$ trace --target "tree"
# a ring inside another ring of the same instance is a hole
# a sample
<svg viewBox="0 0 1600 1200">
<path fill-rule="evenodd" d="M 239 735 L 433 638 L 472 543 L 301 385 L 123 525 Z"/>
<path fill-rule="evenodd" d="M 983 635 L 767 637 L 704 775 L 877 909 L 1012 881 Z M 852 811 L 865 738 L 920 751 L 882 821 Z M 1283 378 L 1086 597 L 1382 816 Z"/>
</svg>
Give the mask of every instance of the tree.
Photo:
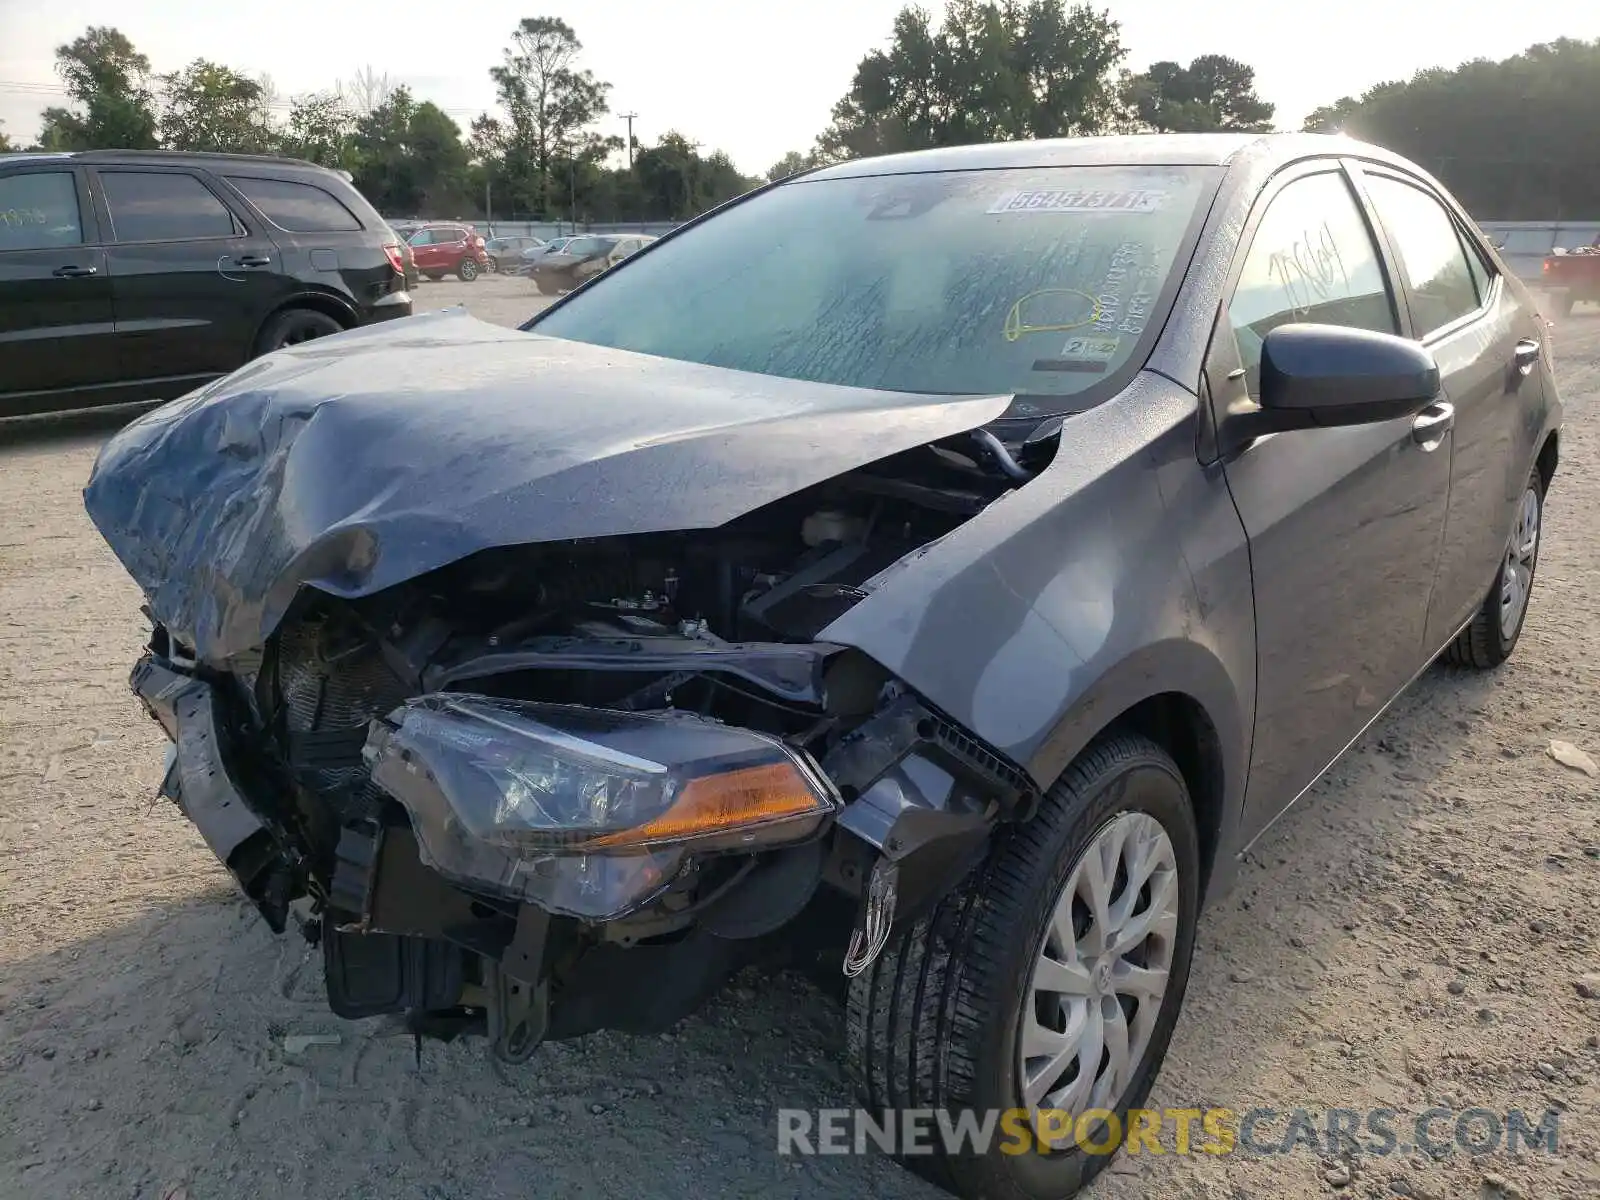
<svg viewBox="0 0 1600 1200">
<path fill-rule="evenodd" d="M 44 110 L 39 145 L 52 150 L 79 150 L 100 148 L 143 149 L 157 146 L 157 127 L 153 97 L 146 84 L 150 69 L 149 59 L 135 50 L 127 37 L 114 27 L 90 27 L 74 42 L 56 47 L 56 70 L 65 83 L 67 93 L 83 110 L 75 111 L 60 106 Z"/>
<path fill-rule="evenodd" d="M 16 147 L 12 143 L 1 127 L 0 129 L 0 153 L 13 151 Z M 3 126 L 3 122 L 0 122 L 0 126 Z"/>
<path fill-rule="evenodd" d="M 1062 0 L 951 0 L 937 29 L 927 10 L 908 6 L 897 15 L 890 48 L 869 53 L 858 65 L 850 90 L 834 107 L 832 123 L 819 140 L 818 154 L 826 160 L 976 142 L 1083 135 L 1104 132 L 1116 123 L 1120 105 L 1113 71 L 1126 56 L 1118 25 L 1108 14 Z"/>
<path fill-rule="evenodd" d="M 337 90 L 306 94 L 294 99 L 281 142 L 283 152 L 330 167 L 344 167 L 351 156 L 355 119 L 344 97 Z"/>
<path fill-rule="evenodd" d="M 432 102 L 416 103 L 407 87 L 399 86 L 379 107 L 357 120 L 352 140 L 352 170 L 357 188 L 382 212 L 391 215 L 416 215 L 432 209 L 452 212 L 466 205 L 468 152 L 455 122 Z"/>
<path fill-rule="evenodd" d="M 1206 55 L 1195 58 L 1187 67 L 1171 61 L 1156 62 L 1144 73 L 1127 77 L 1121 92 L 1134 120 L 1143 128 L 1156 132 L 1270 131 L 1275 108 L 1255 94 L 1255 69 L 1237 60 L 1223 55 Z"/>
<path fill-rule="evenodd" d="M 1357 97 L 1344 97 L 1311 113 L 1305 127 L 1315 132 L 1341 132 L 1388 147 L 1433 171 L 1480 220 L 1587 218 L 1600 209 L 1600 165 L 1594 157 L 1592 132 L 1600 122 L 1600 41 L 1561 40 L 1537 45 L 1502 61 L 1475 60 L 1451 69 L 1426 69 L 1407 80 L 1381 83 Z"/>
<path fill-rule="evenodd" d="M 187 67 L 164 77 L 165 101 L 160 120 L 161 141 L 169 149 L 195 151 L 266 153 L 274 149 L 275 137 L 269 118 L 267 87 L 227 67 L 197 58 Z"/>
<path fill-rule="evenodd" d="M 767 181 L 773 182 L 812 168 L 819 163 L 815 152 L 802 153 L 798 151 L 789 151 L 767 171 L 765 177 Z"/>
<path fill-rule="evenodd" d="M 571 26 L 556 17 L 524 18 L 512 34 L 502 65 L 489 70 L 507 117 L 503 165 L 515 202 L 548 215 L 557 207 L 555 160 L 558 154 L 571 165 L 582 159 L 594 157 L 607 143 L 589 128 L 607 109 L 608 84 L 598 81 L 590 71 L 577 69 L 576 62 L 582 46 Z"/>
<path fill-rule="evenodd" d="M 387 73 L 380 73 L 369 65 L 358 70 L 348 84 L 336 80 L 335 88 L 344 98 L 355 115 L 363 116 L 380 107 L 389 100 L 395 89 Z"/>
<path fill-rule="evenodd" d="M 663 136 L 656 146 L 641 150 L 635 159 L 634 172 L 638 181 L 640 201 L 650 216 L 659 219 L 680 220 L 696 215 L 745 192 L 757 184 L 739 173 L 726 154 L 719 151 L 703 158 L 698 154 L 698 145 L 680 133 L 673 131 Z"/>
</svg>

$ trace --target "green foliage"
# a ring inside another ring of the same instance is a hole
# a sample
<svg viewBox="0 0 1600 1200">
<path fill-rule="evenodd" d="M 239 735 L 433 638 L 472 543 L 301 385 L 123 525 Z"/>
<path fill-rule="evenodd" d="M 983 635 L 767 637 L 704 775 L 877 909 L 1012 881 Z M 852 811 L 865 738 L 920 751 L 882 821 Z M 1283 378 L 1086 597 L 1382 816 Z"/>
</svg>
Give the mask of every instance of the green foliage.
<svg viewBox="0 0 1600 1200">
<path fill-rule="evenodd" d="M 354 175 L 356 185 L 380 211 L 391 214 L 455 214 L 468 208 L 468 150 L 454 121 L 432 102 L 416 103 L 407 87 L 396 87 L 379 106 L 357 120 L 351 142 L 352 152 L 345 165 Z"/>
<path fill-rule="evenodd" d="M 1062 0 L 951 0 L 938 27 L 927 10 L 907 6 L 896 18 L 890 48 L 869 53 L 860 61 L 849 92 L 834 106 L 832 123 L 819 139 L 818 154 L 830 160 L 924 148 L 994 141 L 1096 134 L 1113 129 L 1121 112 L 1114 70 L 1126 56 L 1118 25 L 1108 14 Z"/>
<path fill-rule="evenodd" d="M 158 146 L 154 98 L 146 83 L 151 68 L 147 57 L 136 52 L 128 38 L 113 27 L 89 27 L 83 36 L 56 49 L 56 69 L 80 111 L 54 106 L 43 111 L 39 145 L 48 150 L 81 150 L 101 148 L 143 149 Z"/>
<path fill-rule="evenodd" d="M 1188 66 L 1166 61 L 1154 63 L 1146 72 L 1126 77 L 1121 92 L 1131 120 L 1144 130 L 1160 132 L 1270 131 L 1275 107 L 1261 100 L 1255 90 L 1255 69 L 1225 55 L 1206 55 L 1195 58 Z"/>
<path fill-rule="evenodd" d="M 249 153 L 267 153 L 276 149 L 277 138 L 271 125 L 266 86 L 227 67 L 197 58 L 187 67 L 164 77 L 165 101 L 159 123 L 162 145 L 173 150 Z"/>
<path fill-rule="evenodd" d="M 0 129 L 0 153 L 9 152 L 18 149 L 12 143 L 2 127 Z M 3 126 L 3 122 L 0 122 L 0 126 Z"/>
<path fill-rule="evenodd" d="M 1539 219 L 1592 216 L 1600 210 L 1600 161 L 1595 157 L 1593 132 L 1600 121 L 1600 41 L 1563 40 L 1536 46 L 1500 62 L 1476 60 L 1455 68 L 1421 71 L 1408 81 L 1379 84 L 1358 98 L 1346 97 L 1311 113 L 1305 128 L 1319 132 L 1343 132 L 1387 147 L 1432 169 L 1471 212 L 1485 219 Z"/>
<path fill-rule="evenodd" d="M 513 32 L 501 65 L 490 70 L 507 121 L 498 139 L 500 175 L 515 207 L 549 216 L 573 208 L 576 177 L 583 163 L 596 163 L 613 149 L 613 139 L 603 138 L 590 127 L 607 112 L 608 85 L 576 65 L 582 46 L 573 29 L 559 17 L 524 18 Z"/>
<path fill-rule="evenodd" d="M 294 98 L 285 129 L 280 140 L 282 152 L 330 167 L 350 169 L 349 165 L 353 160 L 353 137 L 355 130 L 355 117 L 343 96 L 337 92 L 327 91 L 308 94 Z"/>
<path fill-rule="evenodd" d="M 716 152 L 706 157 L 700 157 L 697 146 L 680 133 L 673 131 L 663 136 L 656 146 L 642 150 L 636 157 L 634 168 L 641 202 L 645 210 L 668 219 L 683 219 L 707 210 L 756 186 L 756 182 L 741 175 L 724 153 Z"/>
<path fill-rule="evenodd" d="M 773 182 L 812 168 L 820 163 L 815 151 L 804 153 L 797 151 L 789 151 L 766 171 L 766 181 Z"/>
</svg>

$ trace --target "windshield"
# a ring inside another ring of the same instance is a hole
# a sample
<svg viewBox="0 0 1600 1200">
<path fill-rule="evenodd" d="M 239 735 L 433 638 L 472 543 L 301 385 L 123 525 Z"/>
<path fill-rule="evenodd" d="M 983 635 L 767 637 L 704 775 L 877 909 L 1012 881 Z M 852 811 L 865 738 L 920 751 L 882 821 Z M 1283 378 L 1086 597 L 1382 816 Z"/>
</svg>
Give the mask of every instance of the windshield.
<svg viewBox="0 0 1600 1200">
<path fill-rule="evenodd" d="M 1209 194 L 1216 172 L 1209 168 L 1103 166 L 960 172 L 795 181 L 752 198 L 638 256 L 526 326 L 539 333 L 675 359 L 804 380 L 908 392 L 1072 396 L 1126 365 L 1139 344 L 1202 198 Z"/>
</svg>

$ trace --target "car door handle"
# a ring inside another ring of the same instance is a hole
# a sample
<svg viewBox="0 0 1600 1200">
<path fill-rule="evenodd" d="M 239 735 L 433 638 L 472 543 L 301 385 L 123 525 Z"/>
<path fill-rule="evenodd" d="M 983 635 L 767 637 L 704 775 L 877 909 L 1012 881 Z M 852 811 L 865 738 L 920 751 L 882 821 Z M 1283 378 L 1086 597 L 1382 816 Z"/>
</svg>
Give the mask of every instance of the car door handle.
<svg viewBox="0 0 1600 1200">
<path fill-rule="evenodd" d="M 1440 401 L 1427 406 L 1415 417 L 1412 427 L 1412 438 L 1424 452 L 1430 452 L 1438 448 L 1453 427 L 1455 409 L 1451 403 Z"/>
<path fill-rule="evenodd" d="M 94 276 L 99 272 L 95 266 L 66 265 L 56 268 L 53 272 L 54 276 L 60 278 L 77 278 Z"/>
<path fill-rule="evenodd" d="M 246 255 L 238 258 L 236 261 L 239 266 L 248 267 L 265 267 L 270 265 L 271 261 L 270 257 L 259 255 Z"/>
<path fill-rule="evenodd" d="M 1535 339 L 1522 339 L 1515 345 L 1514 358 L 1519 373 L 1525 376 L 1531 372 L 1540 355 L 1541 343 Z"/>
</svg>

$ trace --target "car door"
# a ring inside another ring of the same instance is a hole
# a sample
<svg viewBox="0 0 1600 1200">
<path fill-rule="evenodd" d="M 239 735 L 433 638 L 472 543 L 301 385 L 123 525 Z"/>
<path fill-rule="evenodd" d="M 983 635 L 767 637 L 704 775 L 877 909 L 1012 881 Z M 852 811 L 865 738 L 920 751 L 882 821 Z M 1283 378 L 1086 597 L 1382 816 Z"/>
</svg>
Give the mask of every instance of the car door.
<svg viewBox="0 0 1600 1200">
<path fill-rule="evenodd" d="M 434 242 L 435 231 L 428 229 L 422 229 L 413 234 L 410 241 L 417 270 L 425 274 L 442 272 L 443 268 L 438 263 L 439 251 Z"/>
<path fill-rule="evenodd" d="M 101 201 L 109 233 L 107 248 L 120 356 L 125 372 L 134 377 L 181 382 L 232 371 L 248 360 L 260 329 L 270 312 L 293 290 L 279 270 L 277 246 L 263 230 L 251 228 L 197 172 L 143 166 L 136 168 L 100 167 L 91 182 Z"/>
<path fill-rule="evenodd" d="M 1366 166 L 1361 172 L 1363 184 L 1391 243 L 1416 334 L 1439 362 L 1444 398 L 1453 405 L 1452 482 L 1447 521 L 1428 619 L 1428 641 L 1442 644 L 1480 607 L 1496 575 L 1535 454 L 1543 395 L 1537 364 L 1543 331 L 1479 248 L 1459 216 L 1424 182 L 1385 168 Z"/>
<path fill-rule="evenodd" d="M 115 382 L 119 376 L 110 283 L 83 172 L 62 161 L 12 166 L 0 162 L 0 416 L 23 415 L 73 406 L 84 389 Z"/>
<path fill-rule="evenodd" d="M 1258 830 L 1302 792 L 1426 663 L 1425 622 L 1449 495 L 1450 463 L 1447 413 L 1430 409 L 1422 415 L 1369 425 L 1277 433 L 1257 438 L 1224 460 L 1224 472 L 1249 539 L 1257 628 L 1257 710 L 1245 818 L 1246 831 Z M 1322 160 L 1281 178 L 1254 208 L 1208 358 L 1207 379 L 1218 413 L 1257 398 L 1262 338 L 1275 326 L 1299 322 L 1337 324 L 1396 334 L 1408 333 L 1386 252 L 1344 166 Z"/>
</svg>

